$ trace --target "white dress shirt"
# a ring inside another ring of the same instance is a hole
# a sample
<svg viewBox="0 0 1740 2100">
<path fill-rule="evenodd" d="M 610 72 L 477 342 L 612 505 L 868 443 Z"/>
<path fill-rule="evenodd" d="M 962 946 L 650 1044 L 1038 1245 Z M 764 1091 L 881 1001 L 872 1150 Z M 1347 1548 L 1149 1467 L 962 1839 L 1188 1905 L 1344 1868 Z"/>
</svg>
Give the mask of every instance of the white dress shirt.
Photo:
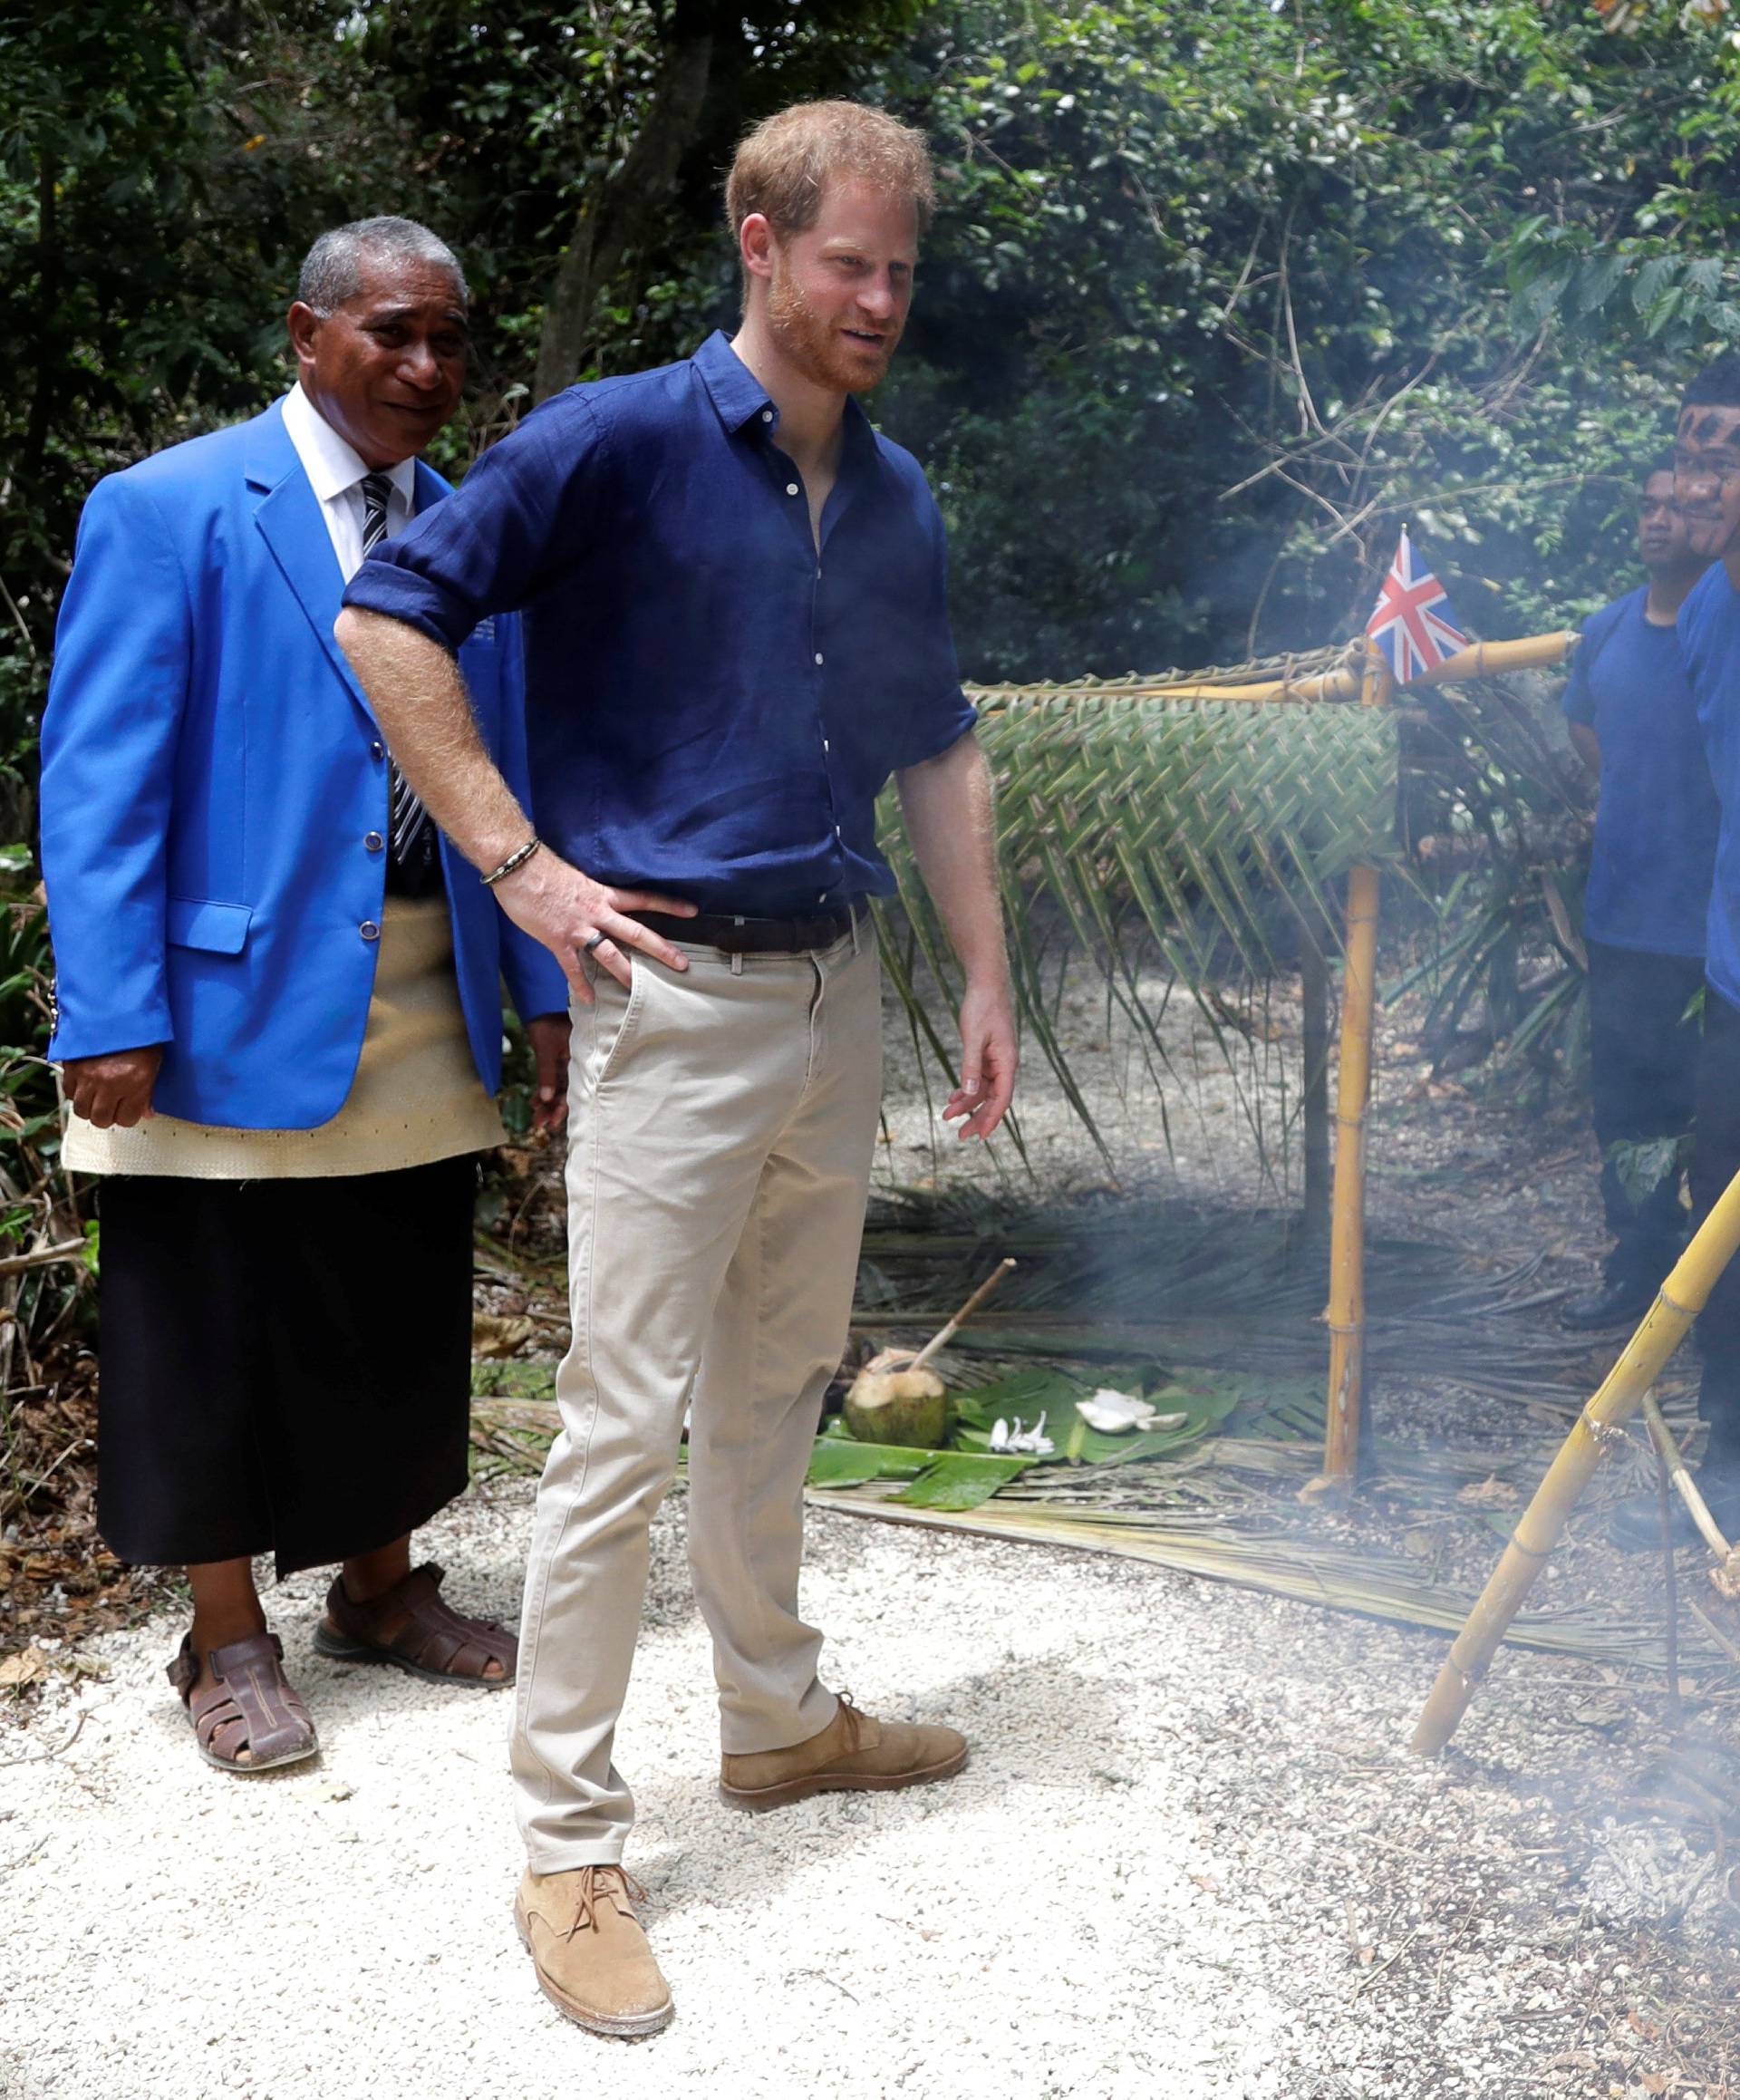
<svg viewBox="0 0 1740 2100">
<path fill-rule="evenodd" d="M 365 498 L 361 483 L 371 470 L 353 449 L 322 415 L 298 382 L 283 401 L 284 424 L 320 505 L 343 579 L 347 584 L 362 563 Z M 411 519 L 414 503 L 415 462 L 408 460 L 382 470 L 391 485 L 385 533 L 392 537 Z"/>
</svg>

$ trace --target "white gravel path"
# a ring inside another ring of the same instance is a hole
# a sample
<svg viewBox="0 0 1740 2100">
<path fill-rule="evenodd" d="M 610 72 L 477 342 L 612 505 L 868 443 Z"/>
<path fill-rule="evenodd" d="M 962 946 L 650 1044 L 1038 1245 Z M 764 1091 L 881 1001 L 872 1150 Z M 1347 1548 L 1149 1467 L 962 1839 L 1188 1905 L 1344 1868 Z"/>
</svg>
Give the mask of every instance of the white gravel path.
<svg viewBox="0 0 1740 2100">
<path fill-rule="evenodd" d="M 652 1594 L 620 1754 L 642 1803 L 633 1863 L 654 1894 L 648 1919 L 679 2005 L 672 2028 L 643 2045 L 599 2042 L 563 2022 L 537 1994 L 508 1917 L 518 1865 L 505 1774 L 506 1701 L 321 1662 L 308 1645 L 320 1583 L 299 1578 L 271 1606 L 324 1737 L 321 1762 L 248 1782 L 204 1768 L 160 1671 L 180 1624 L 169 1616 L 97 1645 L 111 1676 L 57 1690 L 0 1756 L 57 1746 L 84 1707 L 79 1736 L 61 1755 L 0 1769 L 0 2089 L 9 2099 L 541 2100 L 547 2095 L 879 2096 L 1213 2095 L 1216 2100 L 1630 2093 L 1589 2044 L 1642 2068 L 1625 1959 L 1635 1927 L 1595 1920 L 1567 1832 L 1531 1778 L 1600 1754 L 1529 1708 L 1552 1664 L 1510 1660 L 1466 1739 L 1484 1756 L 1503 1741 L 1520 1772 L 1410 1761 L 1398 1747 L 1441 1650 L 1436 1642 L 1120 1562 L 817 1516 L 806 1606 L 834 1633 L 833 1670 L 873 1710 L 958 1718 L 972 1734 L 974 1762 L 952 1785 L 742 1817 L 717 1801 L 707 1642 L 689 1595 L 676 1504 L 659 1521 Z M 530 1491 L 517 1483 L 488 1501 L 473 1495 L 423 1536 L 465 1601 L 505 1613 L 514 1608 Z"/>
</svg>

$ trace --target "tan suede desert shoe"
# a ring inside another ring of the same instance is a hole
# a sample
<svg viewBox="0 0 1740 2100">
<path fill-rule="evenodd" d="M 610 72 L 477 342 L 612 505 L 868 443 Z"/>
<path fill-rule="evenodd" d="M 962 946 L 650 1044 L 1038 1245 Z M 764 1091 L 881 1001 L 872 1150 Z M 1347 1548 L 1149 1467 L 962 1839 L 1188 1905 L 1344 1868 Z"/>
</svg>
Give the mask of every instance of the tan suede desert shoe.
<svg viewBox="0 0 1740 2100">
<path fill-rule="evenodd" d="M 834 1720 L 817 1735 L 791 1747 L 764 1753 L 723 1756 L 720 1792 L 727 1802 L 747 1808 L 774 1807 L 825 1792 L 891 1790 L 949 1777 L 962 1769 L 968 1758 L 968 1743 L 959 1732 L 941 1725 L 909 1725 L 881 1721 L 858 1710 L 843 1694 Z"/>
<path fill-rule="evenodd" d="M 670 2023 L 674 2009 L 670 1993 L 631 1905 L 645 1900 L 645 1891 L 619 1866 L 606 1863 L 542 1875 L 525 1873 L 515 1903 L 515 1925 L 533 1959 L 540 1988 L 566 2018 L 599 2035 L 632 2038 L 653 2034 Z"/>
</svg>

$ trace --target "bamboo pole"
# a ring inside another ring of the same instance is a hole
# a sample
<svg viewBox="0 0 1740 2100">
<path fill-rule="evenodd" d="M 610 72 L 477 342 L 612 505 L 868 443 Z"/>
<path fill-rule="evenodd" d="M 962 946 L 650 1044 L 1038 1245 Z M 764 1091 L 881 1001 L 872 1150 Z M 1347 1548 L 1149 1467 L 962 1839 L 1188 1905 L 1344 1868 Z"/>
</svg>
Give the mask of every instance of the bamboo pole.
<svg viewBox="0 0 1740 2100">
<path fill-rule="evenodd" d="M 1301 927 L 1300 961 L 1302 1037 L 1303 1189 L 1304 1224 L 1307 1237 L 1320 1241 L 1329 1222 L 1329 971 L 1325 942 L 1319 939 L 1312 925 Z"/>
<path fill-rule="evenodd" d="M 1416 1725 L 1410 1747 L 1421 1755 L 1433 1755 L 1447 1744 L 1503 1638 L 1562 1531 L 1566 1519 L 1620 1426 L 1638 1409 L 1740 1244 L 1740 1175 L 1735 1176 L 1697 1230 L 1602 1385 L 1584 1408 L 1518 1524 L 1503 1554 L 1455 1640 Z"/>
<path fill-rule="evenodd" d="M 1323 1471 L 1300 1492 L 1302 1500 L 1348 1493 L 1358 1476 L 1363 1389 L 1366 1123 L 1369 1097 L 1380 878 L 1377 867 L 1361 864 L 1349 871 L 1336 1118 L 1336 1147 L 1331 1215 L 1329 1301 L 1325 1314 L 1330 1340 Z M 1361 705 L 1387 706 L 1395 684 L 1387 662 L 1375 648 L 1369 648 L 1362 684 Z"/>
<path fill-rule="evenodd" d="M 1523 669 L 1550 667 L 1561 662 L 1578 644 L 1579 634 L 1570 630 L 1503 642 L 1474 643 L 1430 668 L 1411 684 L 1430 685 L 1497 675 Z"/>
<path fill-rule="evenodd" d="M 1127 700 L 1201 700 L 1261 703 L 1349 702 L 1364 698 L 1365 680 L 1358 662 L 1307 674 L 1242 682 L 1234 680 L 1155 682 L 1057 689 L 1059 698 Z M 1579 642 L 1576 632 L 1563 631 L 1505 641 L 1475 643 L 1455 653 L 1412 682 L 1412 685 L 1433 685 L 1558 664 Z M 1025 695 L 1026 688 L 985 687 L 971 689 L 981 702 L 991 706 Z"/>
<path fill-rule="evenodd" d="M 1360 692 L 1360 673 L 1356 666 L 1293 679 L 1270 680 L 1247 683 L 1183 683 L 1136 690 L 1133 697 L 1146 699 L 1227 701 L 1245 702 L 1353 702 Z M 1133 696 L 1121 689 L 1111 689 L 1104 697 L 1121 698 Z"/>
<path fill-rule="evenodd" d="M 1717 1564 L 1710 1571 L 1711 1580 L 1720 1594 L 1731 1601 L 1740 1597 L 1740 1546 L 1731 1544 L 1722 1533 L 1685 1465 L 1684 1458 L 1652 1393 L 1645 1392 L 1642 1404 L 1646 1422 L 1669 1478 Z"/>
</svg>

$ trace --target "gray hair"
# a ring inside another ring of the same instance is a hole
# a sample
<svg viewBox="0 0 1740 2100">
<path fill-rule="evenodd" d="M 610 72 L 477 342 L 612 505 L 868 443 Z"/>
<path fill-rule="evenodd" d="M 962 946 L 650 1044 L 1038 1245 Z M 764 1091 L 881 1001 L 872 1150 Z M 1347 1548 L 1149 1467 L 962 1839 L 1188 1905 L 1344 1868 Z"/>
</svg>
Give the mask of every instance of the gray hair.
<svg viewBox="0 0 1740 2100">
<path fill-rule="evenodd" d="M 452 276 L 461 305 L 469 305 L 469 288 L 459 259 L 441 239 L 420 223 L 401 217 L 382 216 L 354 221 L 324 232 L 314 242 L 301 266 L 295 296 L 324 319 L 362 288 L 363 262 L 420 263 L 438 266 Z"/>
</svg>

